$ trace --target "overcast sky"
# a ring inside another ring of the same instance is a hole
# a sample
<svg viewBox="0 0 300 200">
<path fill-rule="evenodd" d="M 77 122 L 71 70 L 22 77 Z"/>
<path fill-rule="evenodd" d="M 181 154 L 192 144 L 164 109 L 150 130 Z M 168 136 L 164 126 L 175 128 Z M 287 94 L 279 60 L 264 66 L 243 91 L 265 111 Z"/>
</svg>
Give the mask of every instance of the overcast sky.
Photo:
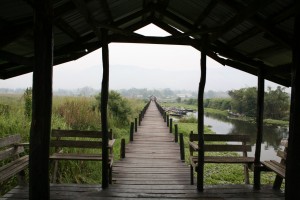
<svg viewBox="0 0 300 200">
<path fill-rule="evenodd" d="M 110 67 L 110 89 L 128 89 L 133 87 L 138 88 L 158 89 L 163 88 L 197 90 L 200 77 L 200 52 L 191 47 L 187 46 L 137 44 L 126 44 L 114 43 L 109 45 Z M 102 76 L 102 58 L 101 49 L 95 51 L 80 59 L 60 65 L 54 66 L 53 75 L 53 89 L 75 89 L 88 86 L 96 89 L 100 89 Z M 223 66 L 208 58 L 207 61 L 207 77 L 206 90 L 224 91 L 257 85 L 257 77 L 237 70 L 227 66 Z M 0 80 L 0 88 L 22 88 L 31 87 L 32 83 L 32 73 L 5 80 Z M 141 34 L 155 36 L 167 36 L 167 33 L 153 25 L 150 25 L 141 29 L 137 32 Z M 267 81 L 266 86 L 276 87 L 277 85 Z"/>
</svg>

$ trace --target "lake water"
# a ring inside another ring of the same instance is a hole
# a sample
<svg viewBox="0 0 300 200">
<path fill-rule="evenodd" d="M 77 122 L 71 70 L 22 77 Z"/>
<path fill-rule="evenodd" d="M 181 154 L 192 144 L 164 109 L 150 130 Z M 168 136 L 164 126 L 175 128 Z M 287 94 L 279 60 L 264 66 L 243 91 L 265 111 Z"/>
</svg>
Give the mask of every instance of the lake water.
<svg viewBox="0 0 300 200">
<path fill-rule="evenodd" d="M 252 151 L 247 154 L 254 157 L 255 150 L 256 136 L 256 124 L 237 120 L 226 118 L 228 117 L 218 116 L 209 114 L 205 114 L 204 121 L 205 125 L 210 126 L 212 130 L 218 134 L 245 134 L 250 135 L 251 139 Z M 261 160 L 269 160 L 271 159 L 279 161 L 280 159 L 276 156 L 277 152 L 276 152 L 279 147 L 280 149 L 280 142 L 282 138 L 288 138 L 288 132 L 287 128 L 275 127 L 264 126 L 263 141 L 261 149 Z"/>
</svg>

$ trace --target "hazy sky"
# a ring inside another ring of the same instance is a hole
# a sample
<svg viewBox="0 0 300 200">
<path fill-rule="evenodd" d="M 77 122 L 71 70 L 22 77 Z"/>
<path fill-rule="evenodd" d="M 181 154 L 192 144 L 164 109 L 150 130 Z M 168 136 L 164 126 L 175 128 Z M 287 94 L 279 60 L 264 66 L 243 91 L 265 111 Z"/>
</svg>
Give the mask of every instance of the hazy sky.
<svg viewBox="0 0 300 200">
<path fill-rule="evenodd" d="M 188 46 L 136 44 L 126 44 L 114 43 L 109 45 L 110 67 L 110 89 L 146 88 L 153 89 L 167 88 L 178 89 L 197 90 L 200 77 L 200 52 L 193 48 Z M 102 56 L 101 49 L 95 51 L 80 59 L 60 65 L 54 66 L 53 81 L 53 89 L 72 89 L 81 88 L 87 86 L 97 89 L 101 88 L 102 70 Z M 227 66 L 223 66 L 208 58 L 207 61 L 207 77 L 206 90 L 224 91 L 257 85 L 257 77 Z M 31 87 L 32 83 L 32 73 L 5 80 L 0 80 L 0 88 L 22 88 Z M 141 29 L 137 32 L 141 34 L 155 36 L 167 36 L 167 33 L 153 25 L 150 25 Z M 266 86 L 276 87 L 276 84 L 267 81 Z"/>
</svg>

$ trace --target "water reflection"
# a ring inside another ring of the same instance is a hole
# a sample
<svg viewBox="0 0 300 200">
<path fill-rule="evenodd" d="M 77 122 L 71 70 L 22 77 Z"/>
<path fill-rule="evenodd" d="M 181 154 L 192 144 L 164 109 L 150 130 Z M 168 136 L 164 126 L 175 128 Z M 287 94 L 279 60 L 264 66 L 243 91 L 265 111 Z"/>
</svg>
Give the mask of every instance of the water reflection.
<svg viewBox="0 0 300 200">
<path fill-rule="evenodd" d="M 232 119 L 222 116 L 210 114 L 205 114 L 204 121 L 205 125 L 210 125 L 212 130 L 218 134 L 245 134 L 250 135 L 251 138 L 252 152 L 249 153 L 249 156 L 254 156 L 255 149 L 256 135 L 256 124 Z M 264 126 L 264 132 L 263 139 L 261 156 L 261 160 L 269 160 L 271 159 L 278 160 L 278 157 L 276 155 L 276 151 L 280 146 L 280 142 L 282 138 L 288 138 L 288 132 L 287 128 L 278 127 L 274 127 Z"/>
</svg>

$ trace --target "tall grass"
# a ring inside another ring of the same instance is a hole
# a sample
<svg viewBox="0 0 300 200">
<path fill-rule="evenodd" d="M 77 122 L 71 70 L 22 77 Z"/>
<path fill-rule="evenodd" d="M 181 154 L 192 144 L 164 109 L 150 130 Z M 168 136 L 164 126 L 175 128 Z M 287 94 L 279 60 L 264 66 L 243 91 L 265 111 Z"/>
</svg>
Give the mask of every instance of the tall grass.
<svg viewBox="0 0 300 200">
<path fill-rule="evenodd" d="M 101 115 L 99 111 L 99 104 L 95 97 L 53 97 L 52 114 L 52 128 L 86 130 L 101 130 Z M 27 104 L 23 95 L 0 95 L 0 138 L 14 134 L 20 134 L 22 137 L 24 142 L 28 142 L 29 138 L 31 119 L 25 111 L 28 107 L 28 101 Z M 92 184 L 94 183 L 101 184 L 101 170 L 102 163 L 93 161 L 59 161 L 58 182 L 61 183 L 87 183 Z M 108 114 L 109 129 L 113 130 L 114 137 L 116 140 L 114 148 L 114 159 L 119 159 L 120 139 L 124 137 L 127 142 L 129 141 L 129 123 L 121 126 L 112 115 Z M 127 116 L 129 121 L 133 121 L 145 104 L 144 100 L 132 99 L 127 99 L 126 101 L 133 111 Z M 14 178 L 0 184 L 0 195 L 3 194 L 13 188 L 17 183 L 16 179 Z M 50 163 L 50 176 L 52 176 L 53 170 L 53 163 Z M 83 151 L 93 153 L 96 151 L 94 150 L 88 149 Z M 76 151 L 73 149 L 68 149 L 65 151 Z M 49 150 L 52 152 L 55 150 L 51 149 Z"/>
</svg>

